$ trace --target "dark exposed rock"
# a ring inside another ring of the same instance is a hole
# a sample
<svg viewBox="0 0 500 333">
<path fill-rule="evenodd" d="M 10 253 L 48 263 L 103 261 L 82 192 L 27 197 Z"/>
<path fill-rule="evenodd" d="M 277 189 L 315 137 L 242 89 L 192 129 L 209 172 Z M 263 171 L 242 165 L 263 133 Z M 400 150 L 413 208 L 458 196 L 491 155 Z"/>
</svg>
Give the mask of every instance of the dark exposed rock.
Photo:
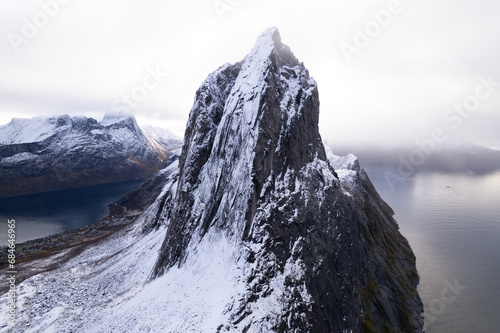
<svg viewBox="0 0 500 333">
<path fill-rule="evenodd" d="M 226 250 L 234 252 L 234 267 L 240 267 L 244 290 L 228 309 L 229 321 L 220 323 L 219 330 L 254 332 L 270 331 L 285 332 L 422 332 L 422 304 L 417 292 L 418 276 L 415 265 L 415 258 L 407 241 L 399 232 L 390 207 L 383 202 L 357 161 L 348 167 L 353 176 L 345 181 L 337 174 L 327 156 L 318 129 L 319 102 L 317 86 L 304 67 L 281 41 L 278 31 L 274 27 L 263 34 L 250 54 L 240 63 L 223 66 L 209 76 L 199 89 L 189 119 L 179 164 L 178 185 L 164 194 L 169 201 L 156 215 L 156 223 L 166 223 L 168 227 L 151 279 L 167 274 L 173 267 L 195 262 L 200 258 L 196 247 L 206 239 L 223 240 L 235 246 Z M 257 310 L 266 305 L 264 313 Z"/>
</svg>

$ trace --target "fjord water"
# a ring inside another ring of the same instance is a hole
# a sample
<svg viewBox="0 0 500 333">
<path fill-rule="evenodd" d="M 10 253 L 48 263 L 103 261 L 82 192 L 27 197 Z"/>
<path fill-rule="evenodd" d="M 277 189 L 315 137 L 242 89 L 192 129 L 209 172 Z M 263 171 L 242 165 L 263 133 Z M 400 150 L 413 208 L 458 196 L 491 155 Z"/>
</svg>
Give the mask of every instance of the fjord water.
<svg viewBox="0 0 500 333">
<path fill-rule="evenodd" d="M 7 219 L 16 219 L 16 242 L 22 242 L 77 228 L 106 217 L 108 213 L 107 205 L 117 200 L 127 193 L 139 187 L 145 180 L 132 180 L 98 185 L 74 189 L 63 190 L 16 197 L 0 199 L 0 240 L 0 244 L 7 245 Z"/>
<path fill-rule="evenodd" d="M 421 278 L 419 288 L 425 309 L 426 333 L 474 332 L 489 333 L 500 332 L 500 172 L 484 175 L 456 174 L 448 174 L 431 171 L 415 174 L 408 178 L 402 178 L 395 182 L 393 177 L 397 172 L 389 174 L 387 168 L 366 166 L 364 167 L 381 196 L 393 209 L 402 234 L 408 239 L 417 259 L 417 267 Z"/>
</svg>

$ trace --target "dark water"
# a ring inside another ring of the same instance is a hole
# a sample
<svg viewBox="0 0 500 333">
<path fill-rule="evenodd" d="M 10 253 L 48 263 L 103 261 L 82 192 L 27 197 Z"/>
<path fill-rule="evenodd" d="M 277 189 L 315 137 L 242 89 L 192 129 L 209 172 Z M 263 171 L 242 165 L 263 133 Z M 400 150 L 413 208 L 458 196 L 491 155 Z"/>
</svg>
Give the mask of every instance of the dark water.
<svg viewBox="0 0 500 333">
<path fill-rule="evenodd" d="M 417 266 L 421 279 L 419 291 L 424 303 L 427 333 L 468 332 L 495 333 L 500 332 L 500 172 L 488 175 L 476 176 L 465 174 L 447 174 L 435 172 L 419 173 L 394 185 L 387 182 L 385 169 L 369 166 L 365 168 L 382 197 L 396 212 L 395 217 L 399 224 L 403 234 L 409 241 L 417 258 Z"/>
<path fill-rule="evenodd" d="M 134 180 L 130 181 L 119 182 L 86 187 L 10 198 L 0 199 L 0 244 L 7 245 L 7 219 L 16 219 L 16 241 L 21 242 L 46 236 L 60 232 L 80 227 L 107 216 L 109 211 L 107 205 L 117 200 L 127 193 L 139 187 L 145 180 Z"/>
</svg>

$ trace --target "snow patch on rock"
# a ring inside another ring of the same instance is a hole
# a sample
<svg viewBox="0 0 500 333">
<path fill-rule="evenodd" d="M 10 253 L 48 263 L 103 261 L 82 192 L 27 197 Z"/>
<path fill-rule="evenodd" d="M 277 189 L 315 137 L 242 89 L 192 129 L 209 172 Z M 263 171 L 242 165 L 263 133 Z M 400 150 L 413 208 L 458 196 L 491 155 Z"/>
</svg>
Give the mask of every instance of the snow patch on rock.
<svg viewBox="0 0 500 333">
<path fill-rule="evenodd" d="M 325 144 L 325 151 L 330 164 L 335 170 L 339 178 L 342 188 L 347 195 L 352 196 L 353 192 L 357 190 L 358 185 L 361 179 L 360 171 L 362 170 L 359 164 L 357 157 L 352 154 L 349 154 L 345 156 L 338 156 L 333 153 L 329 146 Z"/>
</svg>

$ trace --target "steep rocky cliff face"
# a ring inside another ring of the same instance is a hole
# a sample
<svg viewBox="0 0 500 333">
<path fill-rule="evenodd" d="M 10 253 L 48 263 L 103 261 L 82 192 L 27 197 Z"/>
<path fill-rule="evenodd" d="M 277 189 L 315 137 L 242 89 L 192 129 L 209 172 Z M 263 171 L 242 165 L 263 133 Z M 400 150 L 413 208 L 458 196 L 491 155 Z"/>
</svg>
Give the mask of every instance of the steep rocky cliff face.
<svg viewBox="0 0 500 333">
<path fill-rule="evenodd" d="M 144 177 L 151 175 L 163 167 L 167 158 L 166 151 L 152 144 L 143 134 L 133 117 L 123 116 L 107 116 L 99 123 L 92 118 L 63 116 L 55 118 L 14 119 L 8 124 L 0 127 L 0 197 L 10 196 L 55 190 Z"/>
<path fill-rule="evenodd" d="M 380 197 L 354 155 L 339 157 L 324 148 L 318 129 L 319 98 L 316 84 L 305 68 L 281 41 L 277 30 L 273 27 L 262 34 L 250 54 L 240 63 L 224 65 L 209 76 L 199 89 L 188 122 L 182 152 L 168 161 L 169 165 L 140 189 L 122 200 L 125 205 L 138 208 L 150 203 L 143 198 L 149 193 L 160 193 L 148 209 L 133 223 L 111 237 L 92 246 L 54 270 L 25 280 L 18 288 L 18 321 L 14 329 L 36 332 L 52 330 L 60 332 L 239 332 L 423 332 L 422 303 L 417 292 L 418 276 L 412 251 L 406 239 L 400 234 L 391 209 Z M 7 308 L 7 297 L 0 298 L 0 308 Z M 8 331 L 10 327 L 0 324 L 0 331 Z"/>
<path fill-rule="evenodd" d="M 199 250 L 210 248 L 209 244 L 220 243 L 225 253 L 212 252 L 214 256 L 228 258 L 226 263 L 237 268 L 234 275 L 240 290 L 226 311 L 226 320 L 220 323 L 219 331 L 229 330 L 255 332 L 266 331 L 337 332 L 352 331 L 420 331 L 422 306 L 416 288 L 418 281 L 414 255 L 391 216 L 392 211 L 380 198 L 357 162 L 352 162 L 352 186 L 343 188 L 336 172 L 327 158 L 318 129 L 319 100 L 317 86 L 304 67 L 281 41 L 278 31 L 273 28 L 263 34 L 250 54 L 240 63 L 223 66 L 209 76 L 199 89 L 188 122 L 183 149 L 180 158 L 177 190 L 168 207 L 164 207 L 164 222 L 169 227 L 151 279 L 170 273 L 171 268 L 201 264 L 206 255 Z"/>
<path fill-rule="evenodd" d="M 422 317 L 423 307 L 421 300 L 416 290 L 419 281 L 419 277 L 416 269 L 415 257 L 407 240 L 400 234 L 398 225 L 393 218 L 394 212 L 381 198 L 374 187 L 365 171 L 361 168 L 358 159 L 351 154 L 343 157 L 335 156 L 327 146 L 327 156 L 331 164 L 337 171 L 342 188 L 345 194 L 352 197 L 360 215 L 362 223 L 362 236 L 365 240 L 366 266 L 365 284 L 360 293 L 363 301 L 364 309 L 362 332 L 417 332 L 422 331 L 424 322 Z M 388 323 L 398 323 L 396 326 Z"/>
</svg>

